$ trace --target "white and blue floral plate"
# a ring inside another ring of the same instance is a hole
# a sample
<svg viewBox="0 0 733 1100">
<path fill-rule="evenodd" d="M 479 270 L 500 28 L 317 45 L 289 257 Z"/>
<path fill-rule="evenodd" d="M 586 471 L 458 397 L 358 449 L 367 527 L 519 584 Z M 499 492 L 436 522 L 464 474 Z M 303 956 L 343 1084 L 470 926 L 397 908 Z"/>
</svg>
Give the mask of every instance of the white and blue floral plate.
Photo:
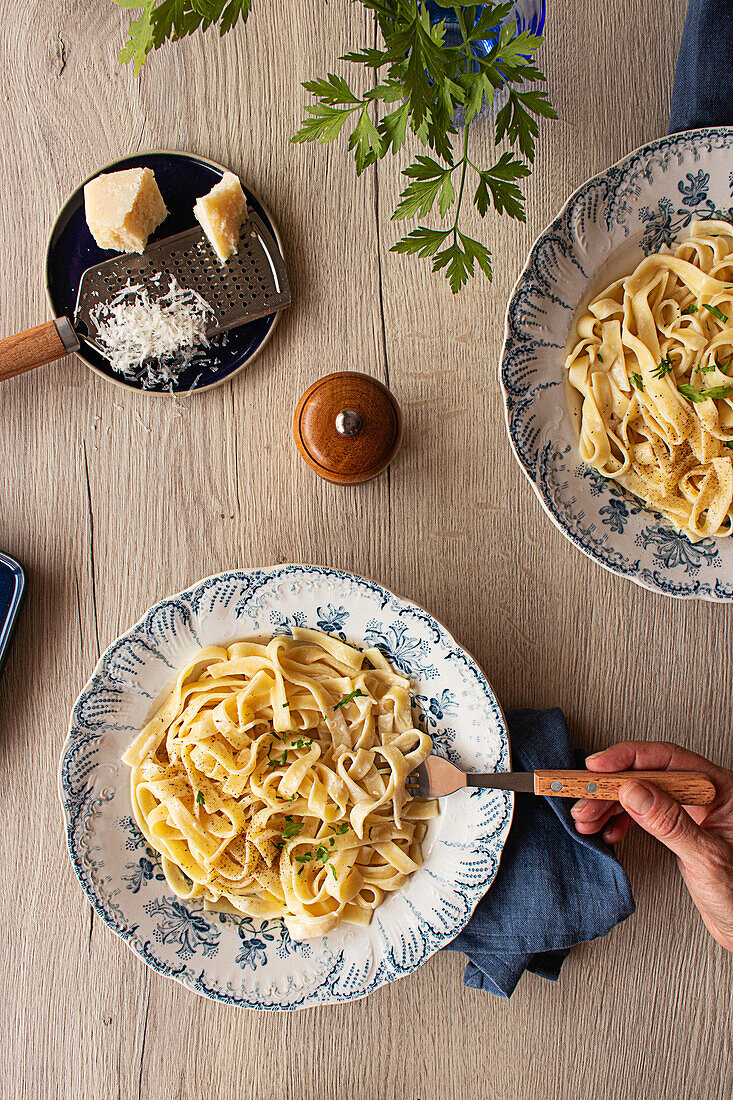
<svg viewBox="0 0 733 1100">
<path fill-rule="evenodd" d="M 616 484 L 579 462 L 576 430 L 566 403 L 564 361 L 574 315 L 607 283 L 631 271 L 644 256 L 676 241 L 695 220 L 733 219 L 733 128 L 710 128 L 671 135 L 648 144 L 581 186 L 535 243 L 509 302 L 500 372 L 508 431 L 516 457 L 551 519 L 577 548 L 606 568 L 652 590 L 676 597 L 724 602 L 733 600 L 733 539 L 706 539 L 694 544 Z"/>
<path fill-rule="evenodd" d="M 509 750 L 505 721 L 495 695 L 476 663 L 428 613 L 366 579 L 320 566 L 285 565 L 216 575 L 154 606 L 140 621 L 107 649 L 74 706 L 60 763 L 59 786 L 72 865 L 96 913 L 151 967 L 201 994 L 226 1003 L 260 1009 L 291 1009 L 353 1000 L 413 971 L 460 932 L 495 876 L 512 817 L 512 794 L 468 789 L 442 800 L 440 817 L 429 823 L 422 867 L 376 911 L 369 928 L 345 925 L 323 938 L 302 943 L 292 942 L 281 920 L 259 921 L 205 912 L 199 903 L 179 901 L 168 888 L 155 853 L 148 847 L 132 818 L 128 772 L 119 757 L 171 688 L 178 671 L 200 647 L 289 631 L 293 625 L 312 627 L 360 645 L 378 646 L 412 682 L 416 715 L 433 738 L 436 751 L 471 771 L 507 770 Z"/>
</svg>

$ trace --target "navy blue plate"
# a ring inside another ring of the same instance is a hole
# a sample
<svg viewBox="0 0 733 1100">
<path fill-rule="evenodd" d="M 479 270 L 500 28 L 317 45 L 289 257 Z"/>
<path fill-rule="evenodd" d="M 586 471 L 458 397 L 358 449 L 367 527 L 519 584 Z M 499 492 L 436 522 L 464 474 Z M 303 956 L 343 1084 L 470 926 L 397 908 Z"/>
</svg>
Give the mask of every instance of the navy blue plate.
<svg viewBox="0 0 733 1100">
<path fill-rule="evenodd" d="M 54 315 L 73 318 L 81 276 L 88 267 L 110 259 L 114 254 L 97 246 L 86 224 L 82 183 L 64 205 L 53 228 L 47 251 L 46 268 L 47 293 Z M 226 169 L 212 161 L 186 153 L 167 151 L 145 153 L 123 158 L 93 174 L 92 178 L 104 172 L 147 166 L 153 170 L 169 214 L 150 240 L 160 240 L 193 227 L 197 224 L 193 214 L 195 199 L 208 192 L 219 180 Z M 206 358 L 192 365 L 180 375 L 173 385 L 173 393 L 197 391 L 220 384 L 245 366 L 261 349 L 269 338 L 279 318 L 278 312 L 228 331 L 225 337 L 216 337 Z M 142 389 L 139 384 L 126 380 L 112 370 L 107 360 L 80 336 L 81 346 L 77 354 L 94 370 L 125 388 Z M 253 193 L 243 184 L 248 203 L 263 220 L 281 248 L 280 236 L 267 211 Z M 171 392 L 167 385 L 144 390 L 144 392 Z"/>
<path fill-rule="evenodd" d="M 17 561 L 7 555 L 0 553 L 0 670 L 2 669 L 15 622 L 22 598 L 25 581 L 23 569 Z"/>
</svg>

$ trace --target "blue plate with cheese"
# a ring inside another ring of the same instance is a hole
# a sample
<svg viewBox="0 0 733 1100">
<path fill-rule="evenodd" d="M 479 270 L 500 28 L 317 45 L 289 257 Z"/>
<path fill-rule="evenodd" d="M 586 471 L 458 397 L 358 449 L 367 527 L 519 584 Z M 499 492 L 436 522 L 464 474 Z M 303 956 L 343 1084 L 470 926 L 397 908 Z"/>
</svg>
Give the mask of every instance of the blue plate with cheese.
<svg viewBox="0 0 733 1100">
<path fill-rule="evenodd" d="M 121 159 L 96 171 L 90 179 L 103 173 L 135 168 L 151 168 L 168 210 L 168 215 L 151 237 L 150 244 L 192 228 L 197 224 L 193 211 L 194 202 L 220 181 L 227 169 L 208 159 L 181 152 L 160 151 L 139 154 Z M 46 281 L 48 298 L 54 315 L 73 317 L 81 278 L 86 269 L 110 259 L 113 253 L 98 247 L 86 223 L 83 183 L 77 188 L 64 205 L 52 230 L 46 257 Z M 159 383 L 145 385 L 145 392 L 184 393 L 206 389 L 222 384 L 249 363 L 267 343 L 279 319 L 279 311 L 242 325 L 212 339 L 210 346 L 170 382 L 162 379 Z M 142 385 L 115 372 L 106 358 L 80 335 L 81 346 L 77 354 L 95 371 L 124 388 L 143 389 Z M 262 220 L 282 251 L 279 235 L 270 215 L 257 196 L 243 183 L 248 205 Z"/>
</svg>

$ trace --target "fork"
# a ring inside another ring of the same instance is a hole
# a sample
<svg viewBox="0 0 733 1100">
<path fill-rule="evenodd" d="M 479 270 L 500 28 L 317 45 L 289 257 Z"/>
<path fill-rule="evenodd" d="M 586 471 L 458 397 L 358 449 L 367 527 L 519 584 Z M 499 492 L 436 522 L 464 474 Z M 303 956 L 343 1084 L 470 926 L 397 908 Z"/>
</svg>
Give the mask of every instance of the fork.
<svg viewBox="0 0 733 1100">
<path fill-rule="evenodd" d="M 449 795 L 465 787 L 487 788 L 558 797 L 617 800 L 620 788 L 629 780 L 646 780 L 684 805 L 706 805 L 712 802 L 716 795 L 715 785 L 705 773 L 689 771 L 645 771 L 639 770 L 614 773 L 602 773 L 579 770 L 540 770 L 529 772 L 466 773 L 441 757 L 432 754 L 405 780 L 405 789 L 412 797 L 437 798 Z"/>
</svg>

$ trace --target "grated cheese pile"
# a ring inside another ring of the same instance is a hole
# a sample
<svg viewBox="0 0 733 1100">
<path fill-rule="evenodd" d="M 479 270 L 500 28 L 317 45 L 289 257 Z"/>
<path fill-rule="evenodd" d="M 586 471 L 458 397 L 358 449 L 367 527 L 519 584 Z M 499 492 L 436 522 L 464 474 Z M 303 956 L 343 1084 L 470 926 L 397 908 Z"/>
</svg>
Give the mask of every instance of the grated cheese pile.
<svg viewBox="0 0 733 1100">
<path fill-rule="evenodd" d="M 196 291 L 181 288 L 172 276 L 167 294 L 152 300 L 146 286 L 129 284 L 107 303 L 101 303 L 91 311 L 90 315 L 97 329 L 96 341 L 115 372 L 147 389 L 172 386 L 185 369 L 202 357 L 202 349 L 210 346 L 205 330 L 215 311 Z"/>
</svg>

